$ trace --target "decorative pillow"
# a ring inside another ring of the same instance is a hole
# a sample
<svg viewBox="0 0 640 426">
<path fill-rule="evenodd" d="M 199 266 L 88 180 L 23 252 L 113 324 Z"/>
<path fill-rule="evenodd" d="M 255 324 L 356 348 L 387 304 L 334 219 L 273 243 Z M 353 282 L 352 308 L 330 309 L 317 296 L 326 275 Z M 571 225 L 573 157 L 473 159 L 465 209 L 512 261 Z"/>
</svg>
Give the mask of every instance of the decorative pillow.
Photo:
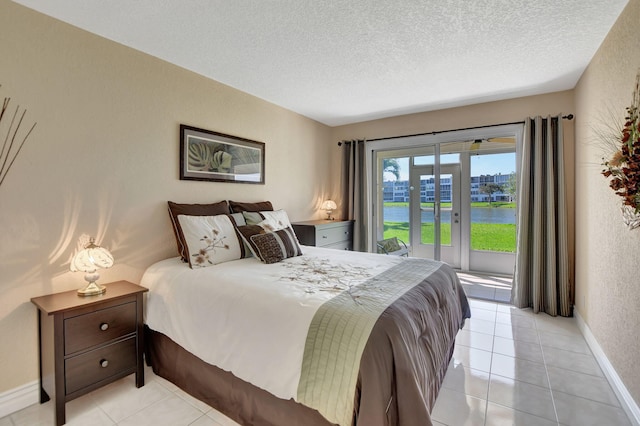
<svg viewBox="0 0 640 426">
<path fill-rule="evenodd" d="M 268 230 L 273 231 L 286 228 L 291 226 L 291 224 L 286 211 L 281 209 L 282 210 L 272 211 L 248 212 L 242 212 L 247 225 L 257 225 L 263 222 L 263 226 Z M 272 227 L 274 229 L 268 229 L 268 227 Z"/>
<path fill-rule="evenodd" d="M 189 262 L 185 239 L 178 220 L 178 215 L 197 216 L 212 216 L 229 213 L 229 207 L 226 201 L 222 201 L 217 203 L 207 204 L 180 204 L 169 201 L 168 202 L 170 218 L 172 222 L 178 250 L 178 252 L 184 262 Z"/>
<path fill-rule="evenodd" d="M 272 203 L 269 201 L 257 202 L 253 203 L 237 202 L 229 200 L 229 204 L 232 213 L 247 212 L 272 211 L 273 209 Z"/>
<path fill-rule="evenodd" d="M 257 222 L 257 226 L 259 226 L 268 232 L 274 232 L 281 229 L 285 229 L 287 227 L 281 222 L 279 222 L 272 218 L 265 218 L 265 219 L 258 223 Z"/>
<path fill-rule="evenodd" d="M 236 226 L 242 226 L 246 225 L 246 222 L 242 213 L 233 213 L 229 215 L 232 220 Z"/>
<path fill-rule="evenodd" d="M 238 239 L 235 227 L 230 217 L 226 215 L 208 216 L 194 216 L 178 215 L 178 220 L 184 236 L 188 253 L 188 259 L 191 268 L 204 267 L 242 258 L 244 254 L 244 247 Z"/>
<path fill-rule="evenodd" d="M 266 230 L 259 226 L 254 224 L 254 225 L 237 226 L 236 229 L 241 238 L 245 244 L 249 247 L 250 251 L 254 256 L 258 257 L 256 251 L 257 249 L 251 238 L 253 235 L 263 234 L 267 232 Z"/>
<path fill-rule="evenodd" d="M 378 242 L 378 253 L 389 253 L 400 250 L 401 248 L 396 236 L 388 239 L 382 240 Z"/>
<path fill-rule="evenodd" d="M 263 262 L 267 264 L 276 263 L 288 258 L 303 255 L 294 232 L 291 228 L 286 228 L 274 232 L 270 232 L 255 234 L 250 237 L 251 244 L 255 249 L 256 256 Z"/>
<path fill-rule="evenodd" d="M 242 253 L 242 258 L 252 257 L 252 252 L 249 246 L 244 240 L 240 234 L 237 229 L 235 229 L 236 235 L 237 233 L 237 238 L 241 245 Z M 228 215 L 232 222 L 234 227 L 243 226 L 247 224 L 242 213 L 233 213 Z"/>
</svg>

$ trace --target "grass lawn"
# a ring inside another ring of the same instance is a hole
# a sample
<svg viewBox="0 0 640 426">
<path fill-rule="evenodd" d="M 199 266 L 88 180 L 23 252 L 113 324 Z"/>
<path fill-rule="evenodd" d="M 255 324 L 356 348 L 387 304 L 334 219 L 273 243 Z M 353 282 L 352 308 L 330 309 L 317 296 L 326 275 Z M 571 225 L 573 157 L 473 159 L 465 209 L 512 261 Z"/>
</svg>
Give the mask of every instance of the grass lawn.
<svg viewBox="0 0 640 426">
<path fill-rule="evenodd" d="M 516 230 L 514 224 L 495 224 L 471 223 L 471 246 L 472 250 L 478 250 L 502 252 L 515 252 L 516 244 Z M 409 245 L 409 222 L 384 222 L 384 238 L 396 237 Z M 422 243 L 427 244 L 434 242 L 434 223 L 422 224 Z M 441 244 L 448 245 L 451 243 L 451 233 L 450 224 L 442 224 L 441 231 Z"/>
</svg>

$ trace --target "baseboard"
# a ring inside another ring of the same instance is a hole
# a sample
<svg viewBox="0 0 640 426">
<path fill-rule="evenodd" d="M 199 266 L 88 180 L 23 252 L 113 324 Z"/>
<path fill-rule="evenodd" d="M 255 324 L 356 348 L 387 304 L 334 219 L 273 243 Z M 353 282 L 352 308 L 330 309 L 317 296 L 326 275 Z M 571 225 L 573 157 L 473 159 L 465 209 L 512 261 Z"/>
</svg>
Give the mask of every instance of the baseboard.
<svg viewBox="0 0 640 426">
<path fill-rule="evenodd" d="M 39 381 L 34 381 L 29 383 L 2 393 L 0 395 L 0 419 L 25 408 L 39 402 Z"/>
<path fill-rule="evenodd" d="M 574 315 L 577 320 L 577 324 L 596 359 L 617 396 L 630 421 L 636 426 L 640 426 L 640 408 L 628 391 L 626 387 L 610 362 L 586 323 L 574 306 Z"/>
</svg>

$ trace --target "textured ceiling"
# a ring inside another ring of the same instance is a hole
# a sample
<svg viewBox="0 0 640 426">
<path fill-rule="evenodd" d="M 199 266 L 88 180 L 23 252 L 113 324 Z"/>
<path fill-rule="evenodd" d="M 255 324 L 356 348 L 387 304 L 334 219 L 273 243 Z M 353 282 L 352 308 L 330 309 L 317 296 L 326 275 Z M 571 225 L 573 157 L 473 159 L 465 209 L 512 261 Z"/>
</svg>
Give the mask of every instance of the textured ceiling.
<svg viewBox="0 0 640 426">
<path fill-rule="evenodd" d="M 157 57 L 332 126 L 403 114 L 571 89 L 575 84 L 626 4 L 628 0 L 481 0 L 177 0 L 13 0 L 21 4 L 91 32 Z"/>
</svg>

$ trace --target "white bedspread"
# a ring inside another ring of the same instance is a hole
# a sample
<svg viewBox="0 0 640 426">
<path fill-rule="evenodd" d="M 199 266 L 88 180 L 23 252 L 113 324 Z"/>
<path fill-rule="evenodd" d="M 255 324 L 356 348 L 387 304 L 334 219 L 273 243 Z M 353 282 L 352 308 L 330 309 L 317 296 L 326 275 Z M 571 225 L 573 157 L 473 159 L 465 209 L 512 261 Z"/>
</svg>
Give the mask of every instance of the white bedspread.
<svg viewBox="0 0 640 426">
<path fill-rule="evenodd" d="M 205 268 L 191 269 L 178 258 L 163 260 L 149 267 L 142 278 L 141 285 L 149 288 L 145 314 L 146 324 L 152 329 L 164 334 L 201 359 L 277 396 L 284 399 L 295 399 L 308 327 L 318 307 L 341 291 L 358 284 L 401 262 L 403 258 L 352 252 L 347 257 L 343 251 L 302 246 L 304 255 L 266 266 L 254 258 L 241 259 Z"/>
</svg>

